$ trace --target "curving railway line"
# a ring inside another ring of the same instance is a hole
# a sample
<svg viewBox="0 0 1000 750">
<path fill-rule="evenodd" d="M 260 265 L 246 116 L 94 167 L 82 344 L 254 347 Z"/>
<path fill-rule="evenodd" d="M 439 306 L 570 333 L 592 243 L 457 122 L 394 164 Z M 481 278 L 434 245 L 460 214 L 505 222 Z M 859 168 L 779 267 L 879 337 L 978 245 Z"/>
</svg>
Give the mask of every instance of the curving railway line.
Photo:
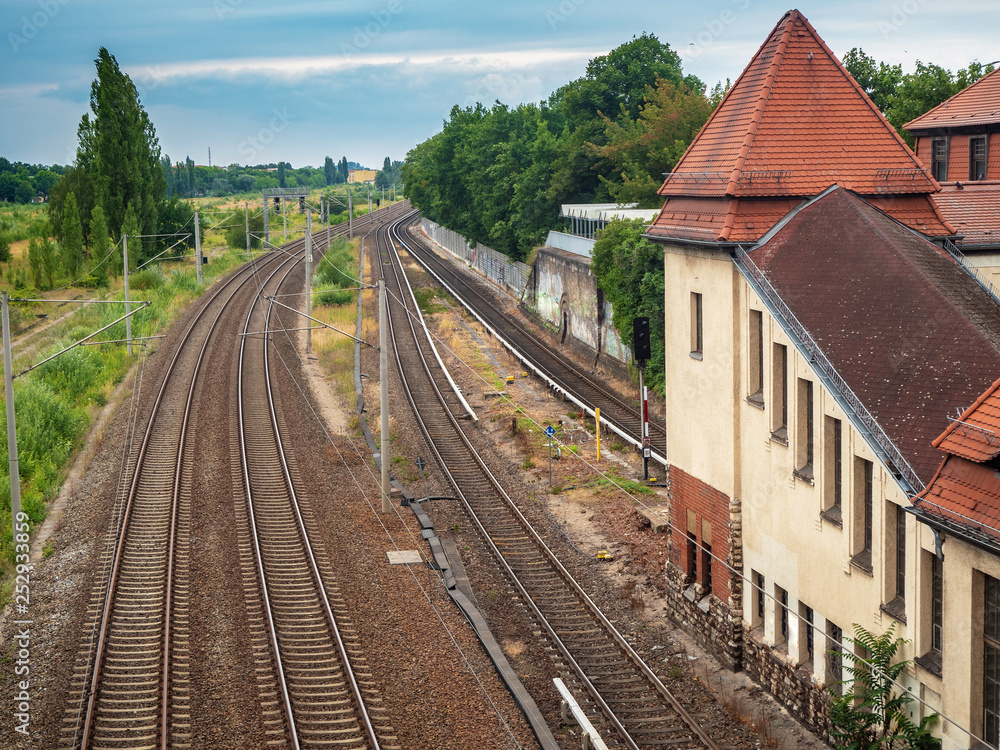
<svg viewBox="0 0 1000 750">
<path fill-rule="evenodd" d="M 381 272 L 390 291 L 389 318 L 393 352 L 412 411 L 442 471 L 485 542 L 567 665 L 564 679 L 586 691 L 623 746 L 631 749 L 665 747 L 718 749 L 708 734 L 635 652 L 566 569 L 527 520 L 470 443 L 461 426 L 451 397 L 443 394 L 437 384 L 445 381 L 437 362 L 413 321 L 419 317 L 395 248 L 409 245 L 399 230 L 406 218 L 377 233 Z"/>
<path fill-rule="evenodd" d="M 409 232 L 397 230 L 395 239 L 446 289 L 468 309 L 511 351 L 593 415 L 594 407 L 600 407 L 602 420 L 611 424 L 634 445 L 641 446 L 640 411 L 635 401 L 629 402 L 607 387 L 598 379 L 559 355 L 552 347 L 498 306 L 493 292 L 484 290 L 483 283 L 458 270 L 428 247 L 425 241 Z M 666 430 L 661 420 L 650 418 L 649 429 L 652 457 L 662 464 L 666 463 Z M 407 226 L 416 222 L 415 215 Z"/>
<path fill-rule="evenodd" d="M 268 336 L 252 334 L 282 325 L 263 297 L 294 283 L 291 273 L 302 268 L 303 239 L 251 261 L 207 293 L 172 353 L 139 444 L 130 454 L 114 507 L 110 540 L 98 563 L 59 742 L 61 748 L 184 748 L 192 745 L 192 703 L 198 693 L 191 681 L 190 570 L 195 552 L 191 541 L 193 471 L 197 464 L 195 435 L 211 426 L 199 423 L 200 404 L 223 397 L 240 406 L 233 419 L 240 424 L 240 486 L 233 486 L 233 496 L 246 507 L 236 515 L 247 523 L 241 553 L 245 592 L 260 592 L 260 601 L 248 603 L 252 630 L 256 630 L 257 677 L 267 745 L 293 747 L 395 748 L 394 737 L 335 581 L 309 540 L 310 511 L 296 503 L 292 470 L 281 449 L 282 422 L 274 405 L 268 365 Z M 208 383 L 210 371 L 239 357 L 238 393 L 221 393 Z M 314 235 L 315 249 L 320 251 L 325 234 Z M 332 234 L 346 233 L 341 225 Z"/>
</svg>

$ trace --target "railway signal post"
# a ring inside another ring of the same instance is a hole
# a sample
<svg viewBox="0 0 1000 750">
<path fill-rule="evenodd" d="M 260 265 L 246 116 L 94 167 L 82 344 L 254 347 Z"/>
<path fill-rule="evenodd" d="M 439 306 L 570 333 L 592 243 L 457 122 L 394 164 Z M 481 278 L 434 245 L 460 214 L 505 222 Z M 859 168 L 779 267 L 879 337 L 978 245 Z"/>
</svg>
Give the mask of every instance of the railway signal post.
<svg viewBox="0 0 1000 750">
<path fill-rule="evenodd" d="M 651 355 L 651 344 L 648 317 L 636 317 L 633 321 L 633 352 L 639 371 L 639 375 L 641 420 L 640 431 L 642 442 L 643 480 L 649 481 L 648 464 L 651 452 L 648 422 L 648 401 L 647 390 L 644 380 L 644 370 Z"/>
</svg>

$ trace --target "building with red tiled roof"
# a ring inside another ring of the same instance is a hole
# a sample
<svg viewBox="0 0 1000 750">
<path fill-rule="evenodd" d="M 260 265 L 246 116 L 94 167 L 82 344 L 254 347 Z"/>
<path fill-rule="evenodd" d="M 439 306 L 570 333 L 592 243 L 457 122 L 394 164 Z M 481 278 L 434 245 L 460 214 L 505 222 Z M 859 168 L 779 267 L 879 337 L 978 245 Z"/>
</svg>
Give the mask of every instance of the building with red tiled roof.
<svg viewBox="0 0 1000 750">
<path fill-rule="evenodd" d="M 661 186 L 659 194 L 667 198 L 660 215 L 648 231 L 652 237 L 674 237 L 719 242 L 755 242 L 798 202 L 815 196 L 834 183 L 853 190 L 910 227 L 933 237 L 955 233 L 927 197 L 939 190 L 938 185 L 799 11 L 791 10 L 782 18 Z"/>
<path fill-rule="evenodd" d="M 935 711 L 951 718 L 935 728 L 946 750 L 971 747 L 986 731 L 982 650 L 970 653 L 963 628 L 975 620 L 970 582 L 1000 575 L 1000 560 L 971 562 L 952 542 L 942 558 L 940 535 L 910 501 L 933 479 L 941 458 L 931 442 L 948 427 L 948 418 L 974 401 L 1000 374 L 1000 304 L 943 239 L 954 232 L 935 206 L 938 184 L 887 123 L 799 12 L 791 10 L 779 23 L 660 189 L 666 203 L 647 233 L 664 251 L 666 425 L 671 493 L 666 592 L 673 617 L 730 664 L 744 668 L 805 723 L 829 732 L 828 694 L 846 677 L 839 651 L 855 651 L 853 625 L 907 639 L 899 657 L 916 661 L 900 678 L 904 687 L 925 702 L 911 718 Z M 1000 655 L 995 693 L 1000 717 Z"/>
<path fill-rule="evenodd" d="M 1000 745 L 1000 380 L 996 380 L 968 408 L 961 412 L 933 442 L 944 457 L 930 484 L 913 499 L 913 510 L 924 525 L 933 531 L 933 543 L 921 548 L 919 565 L 927 572 L 928 589 L 925 604 L 930 611 L 931 651 L 918 655 L 917 665 L 942 674 L 943 698 L 960 709 L 959 718 L 972 734 L 994 748 Z"/>
<path fill-rule="evenodd" d="M 984 76 L 962 91 L 904 126 L 915 137 L 917 154 L 941 185 L 942 190 L 936 197 L 940 212 L 962 238 L 961 246 L 969 252 L 1000 249 L 1000 126 L 1000 69 Z M 984 259 L 990 275 L 1000 275 L 1000 264 L 992 259 Z"/>
</svg>

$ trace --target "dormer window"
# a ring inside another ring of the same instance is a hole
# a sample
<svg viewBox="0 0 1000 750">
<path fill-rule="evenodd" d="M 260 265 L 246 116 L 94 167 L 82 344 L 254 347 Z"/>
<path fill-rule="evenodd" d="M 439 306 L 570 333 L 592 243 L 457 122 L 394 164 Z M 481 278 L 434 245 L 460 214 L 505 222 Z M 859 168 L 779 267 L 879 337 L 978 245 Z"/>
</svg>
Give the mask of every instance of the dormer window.
<svg viewBox="0 0 1000 750">
<path fill-rule="evenodd" d="M 987 139 L 985 135 L 971 136 L 969 141 L 970 159 L 970 166 L 969 179 L 975 181 L 986 179 L 987 157 Z"/>
<path fill-rule="evenodd" d="M 939 182 L 943 182 L 947 180 L 948 176 L 948 139 L 943 138 L 933 138 L 931 144 L 932 173 L 935 179 Z"/>
</svg>

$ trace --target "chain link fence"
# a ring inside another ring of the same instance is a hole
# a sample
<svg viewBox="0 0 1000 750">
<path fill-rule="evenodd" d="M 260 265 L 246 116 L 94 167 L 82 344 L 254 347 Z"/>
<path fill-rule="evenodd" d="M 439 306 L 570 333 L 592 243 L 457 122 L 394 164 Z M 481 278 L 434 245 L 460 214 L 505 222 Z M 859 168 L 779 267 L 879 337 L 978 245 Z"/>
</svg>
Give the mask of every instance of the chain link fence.
<svg viewBox="0 0 1000 750">
<path fill-rule="evenodd" d="M 472 245 L 458 233 L 440 226 L 425 218 L 421 218 L 421 228 L 431 240 L 457 258 L 462 260 L 481 273 L 491 282 L 521 298 L 526 287 L 530 268 L 524 263 L 512 261 L 505 255 L 481 244 Z"/>
</svg>

